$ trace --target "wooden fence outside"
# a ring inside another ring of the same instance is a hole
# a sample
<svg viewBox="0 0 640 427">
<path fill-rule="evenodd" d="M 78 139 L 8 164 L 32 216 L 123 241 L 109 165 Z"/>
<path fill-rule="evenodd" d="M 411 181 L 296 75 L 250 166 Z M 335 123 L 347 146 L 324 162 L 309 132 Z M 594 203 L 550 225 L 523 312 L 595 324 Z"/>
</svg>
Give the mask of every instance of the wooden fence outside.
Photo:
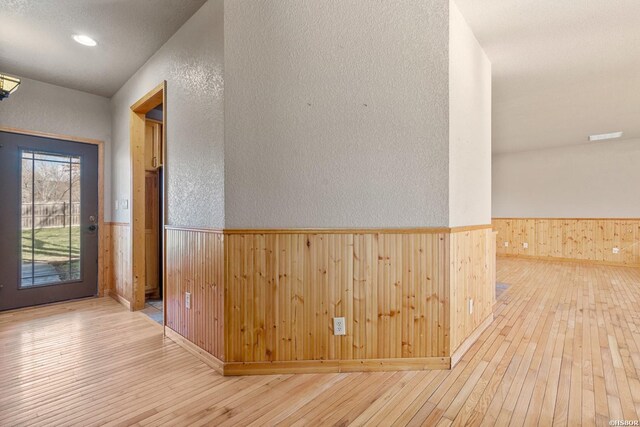
<svg viewBox="0 0 640 427">
<path fill-rule="evenodd" d="M 57 227 L 76 226 L 80 224 L 80 202 L 71 203 L 67 202 L 61 202 L 59 203 L 37 203 L 33 204 L 29 203 L 22 204 L 21 219 L 22 217 L 22 228 L 48 228 Z"/>
</svg>

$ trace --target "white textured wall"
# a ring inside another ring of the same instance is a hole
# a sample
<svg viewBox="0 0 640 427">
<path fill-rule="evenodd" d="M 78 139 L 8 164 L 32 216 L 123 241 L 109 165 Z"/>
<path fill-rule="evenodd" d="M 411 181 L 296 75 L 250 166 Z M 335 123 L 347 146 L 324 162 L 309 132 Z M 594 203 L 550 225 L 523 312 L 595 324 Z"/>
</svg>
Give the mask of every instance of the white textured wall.
<svg viewBox="0 0 640 427">
<path fill-rule="evenodd" d="M 393 0 L 383 1 L 343 0 L 233 0 L 225 3 L 225 202 L 227 227 L 368 227 L 445 226 L 449 224 L 448 139 L 448 39 L 449 33 L 448 0 Z"/>
<path fill-rule="evenodd" d="M 166 44 L 156 52 L 112 98 L 111 103 L 113 118 L 113 165 L 114 169 L 113 192 L 114 200 L 130 200 L 130 151 L 129 132 L 130 106 L 161 82 L 167 79 L 167 125 L 166 129 L 167 159 L 168 223 L 172 225 L 219 228 L 224 227 L 224 109 L 223 101 L 224 49 L 224 13 L 223 0 L 210 0 L 187 21 Z M 131 210 L 114 210 L 114 221 L 129 222 Z"/>
<path fill-rule="evenodd" d="M 111 220 L 111 213 L 109 208 L 111 204 L 110 194 L 111 172 L 110 152 L 111 148 L 111 119 L 108 99 L 103 97 L 57 86 L 30 79 L 23 79 L 22 83 L 16 92 L 7 99 L 0 102 L 0 126 L 17 128 L 102 140 L 104 144 L 105 154 L 104 164 L 105 176 L 105 220 Z"/>
<path fill-rule="evenodd" d="M 569 217 L 573 218 L 604 217 L 640 217 L 640 140 L 612 141 L 517 153 L 493 155 L 493 217 Z"/>
<path fill-rule="evenodd" d="M 449 107 L 449 132 L 450 138 L 449 153 L 449 222 L 450 226 L 491 224 L 491 64 L 455 3 L 450 2 L 449 85 L 450 100 Z"/>
</svg>

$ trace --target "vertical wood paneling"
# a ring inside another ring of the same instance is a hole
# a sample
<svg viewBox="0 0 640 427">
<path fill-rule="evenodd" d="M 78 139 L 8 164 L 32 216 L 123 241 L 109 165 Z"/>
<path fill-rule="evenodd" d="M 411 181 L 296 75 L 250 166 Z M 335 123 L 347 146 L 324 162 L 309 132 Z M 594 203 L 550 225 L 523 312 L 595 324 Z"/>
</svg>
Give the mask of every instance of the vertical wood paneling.
<svg viewBox="0 0 640 427">
<path fill-rule="evenodd" d="M 113 223 L 105 225 L 108 244 L 106 244 L 108 251 L 105 255 L 106 264 L 105 271 L 107 286 L 111 294 L 114 294 L 130 303 L 132 302 L 133 289 L 132 288 L 130 258 L 130 249 L 131 245 L 130 238 L 130 229 L 129 224 Z"/>
<path fill-rule="evenodd" d="M 487 229 L 450 233 L 253 233 L 224 235 L 219 231 L 167 228 L 166 233 L 166 316 L 167 326 L 210 354 L 228 362 L 317 361 L 448 357 L 491 312 L 495 279 L 493 234 Z M 129 302 L 132 297 L 131 269 L 128 265 L 130 246 L 129 225 L 113 223 L 107 234 L 113 260 L 104 273 L 114 292 Z M 333 317 L 346 317 L 347 336 L 337 336 L 333 334 Z M 191 309 L 185 309 L 185 292 L 191 292 Z M 468 314 L 468 300 L 474 298 L 474 314 Z M 537 230 L 538 224 L 534 221 L 529 227 Z"/>
<path fill-rule="evenodd" d="M 502 255 L 511 255 L 560 258 L 626 265 L 640 265 L 640 219 L 522 219 L 493 219 L 494 229 L 498 232 L 497 243 L 497 254 Z M 614 246 L 620 249 L 618 254 L 613 253 Z M 524 249 L 524 243 L 528 243 L 528 249 Z M 505 242 L 509 243 L 508 247 L 503 246 Z"/>
<path fill-rule="evenodd" d="M 489 229 L 484 229 L 451 234 L 450 307 L 451 313 L 450 344 L 452 352 L 456 350 L 469 335 L 492 314 L 492 309 L 495 299 L 495 246 L 493 232 Z M 531 225 L 523 222 L 526 234 Z M 470 311 L 470 300 L 473 300 L 473 312 Z"/>
<path fill-rule="evenodd" d="M 103 236 L 103 247 L 102 251 L 103 263 L 103 270 L 98 274 L 102 274 L 103 292 L 102 296 L 109 296 L 113 286 L 112 280 L 113 274 L 112 270 L 113 266 L 113 239 L 112 234 L 113 232 L 111 223 L 104 223 L 102 228 Z"/>
<path fill-rule="evenodd" d="M 225 356 L 227 362 L 378 359 L 432 357 L 445 357 L 492 312 L 495 246 L 490 228 L 461 233 L 460 237 L 446 233 L 233 233 L 225 236 L 225 284 L 226 304 Z M 454 310 L 464 310 L 464 300 L 470 296 L 476 300 L 474 314 L 469 318 L 462 313 L 450 314 L 450 289 L 456 293 Z M 334 336 L 333 317 L 346 317 L 347 336 Z M 455 347 L 450 344 L 450 324 L 460 329 L 453 333 Z"/>
<path fill-rule="evenodd" d="M 223 335 L 224 325 L 224 293 L 223 276 L 224 262 L 223 235 L 219 232 L 177 229 L 166 229 L 166 276 L 165 295 L 167 308 L 166 317 L 167 326 L 204 350 L 224 361 Z M 191 309 L 185 307 L 185 292 L 191 292 Z"/>
</svg>

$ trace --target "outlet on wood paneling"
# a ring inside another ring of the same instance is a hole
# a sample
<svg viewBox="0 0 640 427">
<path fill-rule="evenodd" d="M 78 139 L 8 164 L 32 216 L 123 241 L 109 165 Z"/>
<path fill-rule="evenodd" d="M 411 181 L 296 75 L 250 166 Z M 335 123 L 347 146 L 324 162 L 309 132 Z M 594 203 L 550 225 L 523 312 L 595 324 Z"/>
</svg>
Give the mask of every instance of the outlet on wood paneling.
<svg viewBox="0 0 640 427">
<path fill-rule="evenodd" d="M 223 233 L 176 229 L 166 229 L 166 305 L 167 309 L 166 318 L 167 326 L 204 350 L 222 360 L 224 355 L 223 348 L 224 303 L 223 282 L 224 259 L 223 257 Z M 187 305 L 187 294 L 189 300 Z"/>
<path fill-rule="evenodd" d="M 232 373 L 269 373 L 276 367 L 260 363 L 283 362 L 278 372 L 321 369 L 373 370 L 446 367 L 455 350 L 469 344 L 467 340 L 492 318 L 495 280 L 495 239 L 490 227 L 457 232 L 440 231 L 428 232 L 315 232 L 283 231 L 264 233 L 211 231 L 168 227 L 166 231 L 166 326 L 226 364 Z M 130 247 L 127 227 L 112 230 L 112 246 L 121 260 L 131 259 L 123 251 Z M 334 318 L 344 318 L 345 335 L 334 334 Z M 130 278 L 130 268 L 117 262 L 112 265 L 124 279 Z M 302 362 L 334 361 L 345 365 L 290 365 Z M 132 287 L 118 277 L 115 287 L 125 292 Z M 473 299 L 473 310 L 469 309 L 469 299 Z"/>
</svg>

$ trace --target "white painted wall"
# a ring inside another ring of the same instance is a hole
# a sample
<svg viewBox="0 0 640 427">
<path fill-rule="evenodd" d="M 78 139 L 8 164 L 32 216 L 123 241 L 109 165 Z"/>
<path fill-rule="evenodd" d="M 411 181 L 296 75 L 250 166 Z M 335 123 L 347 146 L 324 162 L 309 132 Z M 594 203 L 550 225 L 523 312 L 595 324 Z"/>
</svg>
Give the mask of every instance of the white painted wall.
<svg viewBox="0 0 640 427">
<path fill-rule="evenodd" d="M 130 156 L 129 133 L 130 106 L 161 82 L 167 79 L 167 125 L 166 130 L 167 158 L 168 224 L 198 227 L 224 228 L 224 109 L 223 100 L 224 50 L 224 13 L 223 0 L 209 0 L 127 82 L 111 99 L 111 109 L 113 117 L 113 200 L 128 200 L 130 208 Z M 129 210 L 113 210 L 114 221 L 129 222 L 131 214 Z"/>
<path fill-rule="evenodd" d="M 105 205 L 105 220 L 110 222 L 111 218 L 110 204 L 111 184 L 111 118 L 108 98 L 103 97 L 57 86 L 30 79 L 23 78 L 20 88 L 8 98 L 0 102 L 0 126 L 102 140 L 104 144 L 105 155 L 104 172 L 105 193 L 104 197 Z"/>
<path fill-rule="evenodd" d="M 493 156 L 493 217 L 568 217 L 572 218 L 607 217 L 640 217 L 640 138 L 631 140 L 612 141 L 525 152 L 498 154 Z"/>
<path fill-rule="evenodd" d="M 227 227 L 390 227 L 445 226 L 449 224 L 449 175 L 448 0 L 392 0 L 381 2 L 354 0 L 285 0 L 275 1 L 233 0 L 225 3 L 225 203 Z"/>
<path fill-rule="evenodd" d="M 491 224 L 491 64 L 487 57 L 455 3 L 450 1 L 449 28 L 450 39 L 449 46 L 449 154 L 449 226 Z"/>
</svg>

